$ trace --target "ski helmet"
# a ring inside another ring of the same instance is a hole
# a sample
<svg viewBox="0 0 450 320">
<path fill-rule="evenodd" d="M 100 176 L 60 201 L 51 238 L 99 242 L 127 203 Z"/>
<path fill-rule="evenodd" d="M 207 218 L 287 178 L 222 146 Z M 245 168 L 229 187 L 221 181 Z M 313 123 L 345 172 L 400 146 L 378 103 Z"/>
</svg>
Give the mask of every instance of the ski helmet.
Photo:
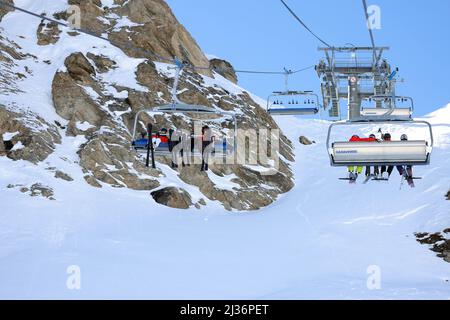
<svg viewBox="0 0 450 320">
<path fill-rule="evenodd" d="M 402 134 L 401 136 L 401 140 L 404 141 L 408 140 L 408 136 L 406 134 Z"/>
</svg>

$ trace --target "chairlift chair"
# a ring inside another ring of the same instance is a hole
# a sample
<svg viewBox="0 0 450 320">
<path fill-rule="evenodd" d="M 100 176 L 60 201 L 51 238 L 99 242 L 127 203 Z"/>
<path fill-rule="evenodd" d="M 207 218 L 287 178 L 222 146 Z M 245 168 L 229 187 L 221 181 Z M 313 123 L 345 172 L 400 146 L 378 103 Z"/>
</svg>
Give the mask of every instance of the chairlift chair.
<svg viewBox="0 0 450 320">
<path fill-rule="evenodd" d="M 214 156 L 228 156 L 236 152 L 237 134 L 237 121 L 235 113 L 221 110 L 202 105 L 196 105 L 183 103 L 178 100 L 177 95 L 177 89 L 181 72 L 184 66 L 180 61 L 176 65 L 176 71 L 174 85 L 172 91 L 172 103 L 163 105 L 152 108 L 145 108 L 138 111 L 135 116 L 132 138 L 132 144 L 131 148 L 137 152 L 147 154 L 147 167 L 149 164 L 149 157 L 151 152 L 152 162 L 152 166 L 155 167 L 154 156 L 171 156 L 173 151 L 171 149 L 171 143 L 159 143 L 156 147 L 154 139 L 153 124 L 148 124 L 147 133 L 148 138 L 137 139 L 137 134 L 139 119 L 143 113 L 152 114 L 162 113 L 165 114 L 178 114 L 212 115 L 223 117 L 231 117 L 234 124 L 234 137 L 233 148 L 230 148 L 226 139 L 216 142 L 211 154 Z M 194 156 L 201 156 L 201 151 L 192 148 L 189 153 Z M 194 140 L 199 136 L 191 135 L 189 139 Z M 168 140 L 173 139 L 169 135 Z M 182 142 L 180 141 L 173 142 Z"/>
<path fill-rule="evenodd" d="M 283 92 L 275 92 L 268 97 L 267 104 L 267 112 L 272 115 L 316 115 L 319 111 L 319 100 L 318 95 L 313 93 L 309 91 L 287 91 Z M 311 107 L 305 107 L 305 105 L 309 105 Z"/>
<path fill-rule="evenodd" d="M 327 148 L 330 159 L 331 166 L 337 167 L 342 166 L 380 166 L 387 165 L 391 166 L 420 165 L 429 165 L 434 142 L 431 124 L 425 121 L 420 121 L 410 120 L 406 121 L 402 120 L 390 121 L 383 120 L 373 121 L 368 120 L 364 121 L 356 121 L 338 122 L 333 124 L 329 127 L 327 141 Z M 377 142 L 357 142 L 341 141 L 331 142 L 331 137 L 332 129 L 337 126 L 360 125 L 365 123 L 370 124 L 385 124 L 389 123 L 412 124 L 423 124 L 427 126 L 429 130 L 430 140 L 387 141 Z"/>
<path fill-rule="evenodd" d="M 414 110 L 414 100 L 410 97 L 400 96 L 378 95 L 374 95 L 364 100 L 368 101 L 385 102 L 389 102 L 390 106 L 381 108 L 373 107 L 363 107 L 361 110 L 361 118 L 385 118 L 397 120 L 411 120 Z M 397 107 L 395 102 L 409 102 L 409 107 Z"/>
</svg>

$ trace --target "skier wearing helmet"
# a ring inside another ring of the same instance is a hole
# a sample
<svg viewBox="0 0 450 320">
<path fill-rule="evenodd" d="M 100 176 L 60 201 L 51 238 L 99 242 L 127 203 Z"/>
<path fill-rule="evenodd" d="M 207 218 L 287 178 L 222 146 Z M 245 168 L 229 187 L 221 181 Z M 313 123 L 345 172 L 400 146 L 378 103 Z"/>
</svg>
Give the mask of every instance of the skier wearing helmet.
<svg viewBox="0 0 450 320">
<path fill-rule="evenodd" d="M 363 167 L 361 166 L 356 167 L 356 172 L 355 170 L 355 166 L 349 166 L 348 169 L 348 175 L 350 180 L 352 181 L 357 179 L 359 174 L 361 174 L 363 169 Z M 361 141 L 361 138 L 357 135 L 353 135 L 350 139 L 349 141 L 352 142 L 357 142 Z"/>
<path fill-rule="evenodd" d="M 381 169 L 381 176 L 382 178 L 388 180 L 391 175 L 394 168 L 393 166 L 382 166 Z M 391 137 L 390 133 L 384 133 L 386 134 L 382 135 L 383 141 L 387 142 L 391 141 Z"/>
<path fill-rule="evenodd" d="M 376 135 L 374 134 L 370 134 L 369 138 L 364 140 L 370 142 L 377 142 Z M 371 168 L 370 166 L 366 166 L 366 171 L 365 173 L 366 177 L 370 177 L 371 175 Z M 380 175 L 379 174 L 379 168 L 378 166 L 374 166 L 374 171 L 373 175 L 376 176 Z"/>
<path fill-rule="evenodd" d="M 355 166 L 349 166 L 348 169 L 349 177 L 352 181 L 357 179 L 358 177 L 362 172 L 363 168 L 362 166 L 357 166 L 355 172 Z M 372 135 L 368 138 L 362 138 L 357 135 L 353 135 L 349 141 L 352 142 L 376 142 L 377 140 L 374 135 Z M 367 174 L 367 170 L 368 170 L 370 174 L 370 167 L 366 167 L 366 176 Z M 378 171 L 378 167 L 375 167 L 375 170 Z"/>
<path fill-rule="evenodd" d="M 414 182 L 413 177 L 412 166 L 410 165 L 406 166 L 402 166 L 400 165 L 395 167 L 397 168 L 397 169 L 400 175 L 400 176 L 404 176 L 406 180 L 411 187 L 414 187 Z M 408 137 L 406 134 L 402 134 L 400 140 L 403 141 L 408 141 Z"/>
</svg>

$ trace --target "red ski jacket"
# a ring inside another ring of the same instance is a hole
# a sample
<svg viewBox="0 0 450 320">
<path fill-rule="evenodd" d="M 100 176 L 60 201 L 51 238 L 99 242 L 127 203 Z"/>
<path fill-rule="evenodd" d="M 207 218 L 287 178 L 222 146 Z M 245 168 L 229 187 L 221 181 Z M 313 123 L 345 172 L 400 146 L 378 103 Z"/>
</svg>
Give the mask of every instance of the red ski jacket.
<svg viewBox="0 0 450 320">
<path fill-rule="evenodd" d="M 159 135 L 155 134 L 153 134 L 152 137 L 154 139 L 160 139 L 161 143 L 168 143 L 169 141 L 168 136 Z"/>
<path fill-rule="evenodd" d="M 377 140 L 378 139 L 372 138 L 361 138 L 353 136 L 349 141 L 352 142 L 376 142 Z"/>
</svg>

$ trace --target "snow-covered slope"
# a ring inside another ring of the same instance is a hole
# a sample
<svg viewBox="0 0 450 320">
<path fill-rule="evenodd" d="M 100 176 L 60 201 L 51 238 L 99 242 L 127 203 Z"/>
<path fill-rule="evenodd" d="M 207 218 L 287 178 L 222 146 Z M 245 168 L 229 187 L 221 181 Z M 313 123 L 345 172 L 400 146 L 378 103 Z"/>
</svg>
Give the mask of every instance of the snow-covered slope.
<svg viewBox="0 0 450 320">
<path fill-rule="evenodd" d="M 416 174 L 423 177 L 414 190 L 406 186 L 399 190 L 400 178 L 394 174 L 389 183 L 348 184 L 337 179 L 345 174 L 345 169 L 330 168 L 324 144 L 328 122 L 291 117 L 276 119 L 295 145 L 296 162 L 292 163 L 296 180 L 296 187 L 269 207 L 254 213 L 230 213 L 214 203 L 201 210 L 176 210 L 148 203 L 148 193 L 111 188 L 93 189 L 85 184 L 68 184 L 62 180 L 55 188 L 58 200 L 52 201 L 23 195 L 12 189 L 2 188 L 0 195 L 2 207 L 0 217 L 0 298 L 209 298 L 256 298 L 260 299 L 271 298 L 396 298 L 450 299 L 450 265 L 415 241 L 414 232 L 439 231 L 450 225 L 450 202 L 443 198 L 449 188 L 450 124 L 441 116 L 449 111 L 448 107 L 431 114 L 428 120 L 436 124 L 434 131 L 438 142 L 434 152 L 431 167 L 416 167 Z M 33 164 L 0 158 L 0 178 L 2 182 L 26 183 L 36 171 Z M 48 160 L 49 164 L 57 163 L 76 178 L 82 173 L 71 171 L 70 161 L 76 161 L 76 155 L 66 150 L 57 150 Z M 81 269 L 81 290 L 70 290 L 66 288 L 67 268 L 73 264 Z M 367 284 L 369 266 L 378 266 L 381 273 L 381 290 L 369 290 Z M 302 134 L 317 142 L 310 146 L 301 145 L 297 140 Z M 81 143 L 75 137 L 62 145 Z M 51 173 L 38 177 L 44 182 L 51 177 Z M 66 160 L 58 157 L 59 151 L 67 153 Z"/>
</svg>

